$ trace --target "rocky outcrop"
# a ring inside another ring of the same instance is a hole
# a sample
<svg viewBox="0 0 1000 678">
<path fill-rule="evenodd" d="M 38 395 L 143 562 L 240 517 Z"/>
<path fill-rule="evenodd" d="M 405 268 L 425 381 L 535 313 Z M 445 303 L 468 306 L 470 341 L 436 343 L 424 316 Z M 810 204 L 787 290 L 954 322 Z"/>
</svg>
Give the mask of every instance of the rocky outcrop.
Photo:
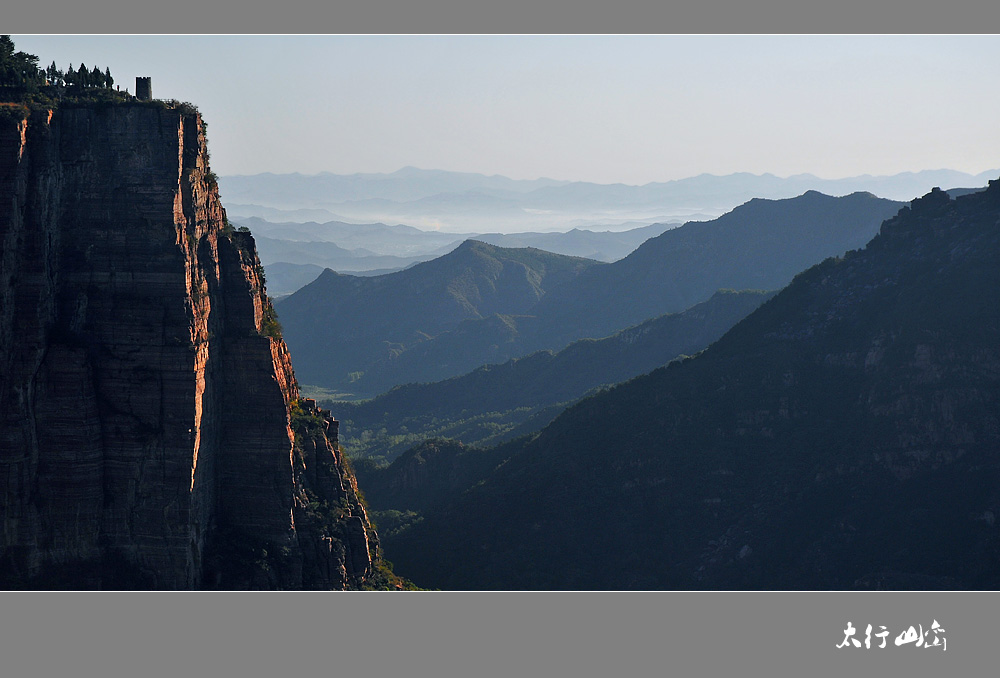
<svg viewBox="0 0 1000 678">
<path fill-rule="evenodd" d="M 0 489 L 0 586 L 91 588 L 343 588 L 360 585 L 371 572 L 376 540 L 349 473 L 325 432 L 330 422 L 313 431 L 310 417 L 292 417 L 299 397 L 290 359 L 271 308 L 251 235 L 230 229 L 209 168 L 203 125 L 196 110 L 155 104 L 68 106 L 0 121 Z M 304 431 L 313 447 L 308 463 L 300 449 Z M 331 507 L 319 521 L 314 515 L 324 505 Z"/>
</svg>

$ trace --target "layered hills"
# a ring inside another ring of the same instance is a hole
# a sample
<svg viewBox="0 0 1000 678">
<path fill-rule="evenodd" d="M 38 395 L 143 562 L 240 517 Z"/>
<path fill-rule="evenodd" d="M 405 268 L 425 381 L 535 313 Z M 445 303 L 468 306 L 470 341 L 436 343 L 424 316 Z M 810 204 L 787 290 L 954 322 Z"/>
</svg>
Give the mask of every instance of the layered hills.
<svg viewBox="0 0 1000 678">
<path fill-rule="evenodd" d="M 502 247 L 534 247 L 548 251 L 573 256 L 580 256 L 606 262 L 616 261 L 628 255 L 645 241 L 679 225 L 679 222 L 653 224 L 615 231 L 574 228 L 566 232 L 548 233 L 544 232 L 500 233 L 491 233 L 476 235 L 475 239 Z"/>
<path fill-rule="evenodd" d="M 301 400 L 287 349 L 278 332 L 251 235 L 229 228 L 209 165 L 203 122 L 194 107 L 158 102 L 75 103 L 67 98 L 54 110 L 9 109 L 0 119 L 0 466 L 2 532 L 0 536 L 0 588 L 228 588 L 360 588 L 389 582 L 355 479 L 340 454 L 334 417 Z"/>
<path fill-rule="evenodd" d="M 475 233 L 445 233 L 429 230 L 424 230 L 400 224 L 369 223 L 359 224 L 336 221 L 309 222 L 271 221 L 256 217 L 233 219 L 238 223 L 247 227 L 258 237 L 262 236 L 284 242 L 324 242 L 333 243 L 346 250 L 353 251 L 361 255 L 379 255 L 399 257 L 408 257 L 432 254 L 438 256 L 450 250 Z M 261 258 L 266 264 L 274 260 L 262 254 Z"/>
<path fill-rule="evenodd" d="M 336 272 L 360 275 L 376 275 L 394 272 L 448 253 L 470 237 L 499 247 L 514 248 L 534 247 L 550 252 L 611 262 L 626 256 L 648 238 L 658 235 L 677 224 L 656 224 L 619 231 L 573 229 L 563 233 L 530 232 L 511 234 L 460 234 L 425 231 L 403 225 L 369 224 L 352 224 L 340 222 L 274 223 L 256 217 L 233 220 L 254 232 L 259 255 L 268 273 L 269 291 L 276 296 L 290 294 L 315 279 L 323 268 L 330 268 Z"/>
<path fill-rule="evenodd" d="M 517 181 L 495 176 L 407 168 L 391 174 L 319 175 L 265 175 L 221 178 L 227 202 L 240 203 L 241 215 L 277 218 L 273 208 L 295 209 L 303 218 L 290 211 L 283 218 L 289 220 L 307 220 L 319 215 L 343 221 L 400 223 L 455 232 L 567 230 L 574 227 L 593 229 L 636 221 L 650 223 L 714 218 L 753 198 L 784 199 L 812 190 L 839 196 L 855 192 L 871 192 L 884 197 L 906 200 L 935 186 L 982 186 L 994 171 L 973 175 L 944 169 L 886 176 L 867 175 L 831 180 L 805 174 L 787 177 L 741 173 L 719 176 L 706 174 L 672 181 L 635 185 L 540 180 Z"/>
<path fill-rule="evenodd" d="M 577 339 L 603 337 L 663 314 L 680 312 L 710 298 L 718 289 L 777 289 L 788 283 L 797 272 L 826 258 L 863 245 L 901 204 L 862 193 L 836 198 L 812 192 L 786 200 L 754 200 L 711 222 L 692 222 L 647 240 L 626 258 L 606 265 L 586 264 L 580 259 L 552 259 L 573 272 L 549 281 L 535 293 L 522 294 L 520 277 L 495 277 L 500 268 L 487 262 L 525 256 L 512 250 L 468 243 L 449 255 L 398 273 L 365 281 L 329 272 L 277 305 L 303 383 L 371 396 L 403 383 L 437 381 L 462 374 L 484 364 L 501 362 L 541 350 L 560 350 Z M 472 265 L 480 267 L 467 275 L 493 280 L 494 296 L 519 298 L 519 304 L 456 304 L 464 293 L 450 287 L 452 278 Z M 417 293 L 420 301 L 407 301 Z"/>
<path fill-rule="evenodd" d="M 774 294 L 773 292 L 741 291 L 720 291 L 707 301 L 680 313 L 664 315 L 598 340 L 582 339 L 558 352 L 542 351 L 501 364 L 485 365 L 465 375 L 440 382 L 402 385 L 369 401 L 358 403 L 338 402 L 336 406 L 347 434 L 341 438 L 345 449 L 354 458 L 382 457 L 389 460 L 424 438 L 443 437 L 478 445 L 491 444 L 544 427 L 570 403 L 596 388 L 613 385 L 652 370 L 680 356 L 693 354 L 705 348 Z M 378 490 L 369 492 L 370 499 L 378 497 Z"/>
<path fill-rule="evenodd" d="M 1000 434 L 1000 180 L 985 191 L 953 199 L 936 189 L 887 220 L 866 248 L 829 259 L 809 269 L 703 353 L 579 402 L 538 434 L 493 450 L 479 478 L 464 483 L 421 521 L 398 532 L 390 543 L 397 569 L 434 587 L 508 589 L 957 589 L 996 589 L 1000 584 L 997 529 Z"/>
<path fill-rule="evenodd" d="M 525 313 L 546 294 L 576 277 L 584 270 L 602 265 L 592 260 L 553 254 L 535 249 L 503 249 L 475 241 L 468 241 L 443 257 L 388 275 L 369 277 L 342 275 L 326 269 L 315 281 L 277 304 L 281 320 L 300 375 L 305 383 L 346 388 L 363 376 L 373 382 L 401 353 L 461 325 L 464 321 Z M 458 374 L 468 369 L 459 355 L 453 357 L 458 368 L 443 370 Z M 499 348 L 486 345 L 486 353 L 499 354 Z M 475 366 L 482 364 L 478 345 Z"/>
</svg>

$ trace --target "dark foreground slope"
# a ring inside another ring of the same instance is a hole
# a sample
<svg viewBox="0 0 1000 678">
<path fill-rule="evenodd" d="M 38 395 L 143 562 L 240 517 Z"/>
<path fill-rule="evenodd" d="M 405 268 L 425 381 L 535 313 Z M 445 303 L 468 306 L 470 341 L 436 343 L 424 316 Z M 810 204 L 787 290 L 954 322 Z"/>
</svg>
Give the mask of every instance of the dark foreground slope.
<svg viewBox="0 0 1000 678">
<path fill-rule="evenodd" d="M 683 312 L 662 316 L 604 338 L 579 340 L 557 353 L 543 351 L 501 364 L 486 365 L 460 377 L 433 383 L 403 385 L 372 400 L 359 403 L 336 403 L 336 409 L 344 424 L 343 445 L 352 457 L 382 456 L 390 460 L 410 446 L 429 437 L 446 437 L 470 444 L 487 445 L 543 428 L 569 404 L 595 388 L 612 385 L 643 374 L 680 356 L 700 352 L 770 297 L 774 292 L 746 291 L 718 291 L 711 299 Z"/>
<path fill-rule="evenodd" d="M 994 521 L 1000 509 L 1000 215 L 1000 180 L 987 190 L 953 200 L 934 191 L 886 222 L 867 248 L 810 268 L 704 353 L 579 403 L 533 438 L 516 447 L 486 480 L 393 539 L 390 545 L 398 569 L 430 586 L 448 588 L 721 589 L 1000 588 L 1000 543 Z"/>
</svg>

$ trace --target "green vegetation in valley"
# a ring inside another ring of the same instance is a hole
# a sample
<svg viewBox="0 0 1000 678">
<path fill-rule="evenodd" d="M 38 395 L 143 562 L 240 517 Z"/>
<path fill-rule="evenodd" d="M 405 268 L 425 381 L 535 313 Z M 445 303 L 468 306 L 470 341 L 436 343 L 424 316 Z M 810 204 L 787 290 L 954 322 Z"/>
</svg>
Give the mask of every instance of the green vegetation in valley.
<svg viewBox="0 0 1000 678">
<path fill-rule="evenodd" d="M 543 428 L 571 403 L 588 394 L 645 373 L 680 356 L 697 353 L 713 342 L 773 294 L 759 291 L 720 291 L 707 301 L 681 313 L 665 315 L 599 340 L 579 340 L 558 353 L 545 351 L 497 365 L 485 365 L 465 375 L 437 383 L 404 385 L 369 401 L 354 403 L 328 403 L 342 421 L 342 444 L 352 458 L 371 457 L 389 462 L 408 448 L 428 438 L 447 438 L 481 446 L 493 445 Z"/>
<path fill-rule="evenodd" d="M 340 481 L 331 484 L 317 481 L 314 486 L 306 477 L 306 446 L 310 446 L 318 456 L 327 449 L 327 421 L 321 412 L 306 406 L 303 399 L 289 403 L 290 424 L 294 434 L 294 448 L 296 459 L 296 472 L 305 502 L 295 510 L 297 528 L 308 538 L 332 538 L 342 544 L 348 541 L 346 519 L 351 516 L 370 515 L 365 495 L 349 481 L 343 482 L 343 493 L 339 496 L 328 496 L 331 487 L 341 488 Z M 372 570 L 363 581 L 350 581 L 352 587 L 364 590 L 420 590 L 413 583 L 394 574 L 392 564 L 384 559 L 377 545 L 372 555 Z M 319 457 L 312 459 L 311 465 L 324 468 L 318 473 L 314 470 L 312 476 L 315 480 L 324 474 L 331 479 L 340 474 L 334 466 L 335 460 L 331 454 L 327 460 Z M 337 451 L 343 472 L 348 476 L 354 473 L 350 461 Z M 367 528 L 369 544 L 375 545 L 379 543 L 374 524 L 370 522 Z"/>
</svg>

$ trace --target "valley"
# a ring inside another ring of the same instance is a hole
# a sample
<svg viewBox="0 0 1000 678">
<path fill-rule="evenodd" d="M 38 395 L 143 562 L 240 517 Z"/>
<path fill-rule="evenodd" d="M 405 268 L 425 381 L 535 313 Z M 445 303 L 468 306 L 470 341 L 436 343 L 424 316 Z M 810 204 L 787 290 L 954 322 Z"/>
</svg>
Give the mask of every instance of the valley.
<svg viewBox="0 0 1000 678">
<path fill-rule="evenodd" d="M 986 167 L 991 131 L 973 114 L 996 107 L 969 103 L 996 88 L 959 86 L 973 67 L 952 67 L 932 97 L 911 103 L 931 75 L 903 78 L 917 59 L 898 61 L 889 79 L 880 56 L 830 90 L 787 70 L 787 54 L 762 71 L 780 87 L 737 72 L 760 54 L 746 52 L 676 94 L 681 71 L 653 72 L 635 88 L 647 60 L 610 67 L 618 52 L 593 53 L 609 70 L 565 78 L 590 57 L 580 52 L 550 72 L 552 53 L 505 71 L 527 51 L 485 58 L 470 35 L 460 58 L 425 62 L 434 49 L 400 52 L 390 61 L 341 58 L 322 80 L 292 87 L 302 68 L 259 77 L 282 83 L 283 97 L 246 100 L 207 77 L 217 45 L 193 36 L 201 66 L 181 72 L 184 49 L 159 64 L 170 75 L 141 73 L 117 82 L 111 66 L 44 64 L 0 35 L 0 534 L 0 588 L 95 590 L 991 590 L 1000 588 L 1000 490 L 1000 172 L 905 167 Z M 364 51 L 370 37 L 313 36 L 317 47 Z M 213 112 L 212 159 L 204 110 L 182 98 L 210 79 L 204 109 Z M 510 167 L 511 176 L 417 166 L 458 168 Z M 121 38 L 106 35 L 97 53 L 110 59 Z M 309 123 L 293 122 L 292 102 L 310 112 Z M 889 125 L 859 102 L 884 104 Z M 883 80 L 861 96 L 869 71 Z M 835 180 L 800 171 L 823 167 Z M 840 59 L 811 62 L 818 73 Z"/>
</svg>

